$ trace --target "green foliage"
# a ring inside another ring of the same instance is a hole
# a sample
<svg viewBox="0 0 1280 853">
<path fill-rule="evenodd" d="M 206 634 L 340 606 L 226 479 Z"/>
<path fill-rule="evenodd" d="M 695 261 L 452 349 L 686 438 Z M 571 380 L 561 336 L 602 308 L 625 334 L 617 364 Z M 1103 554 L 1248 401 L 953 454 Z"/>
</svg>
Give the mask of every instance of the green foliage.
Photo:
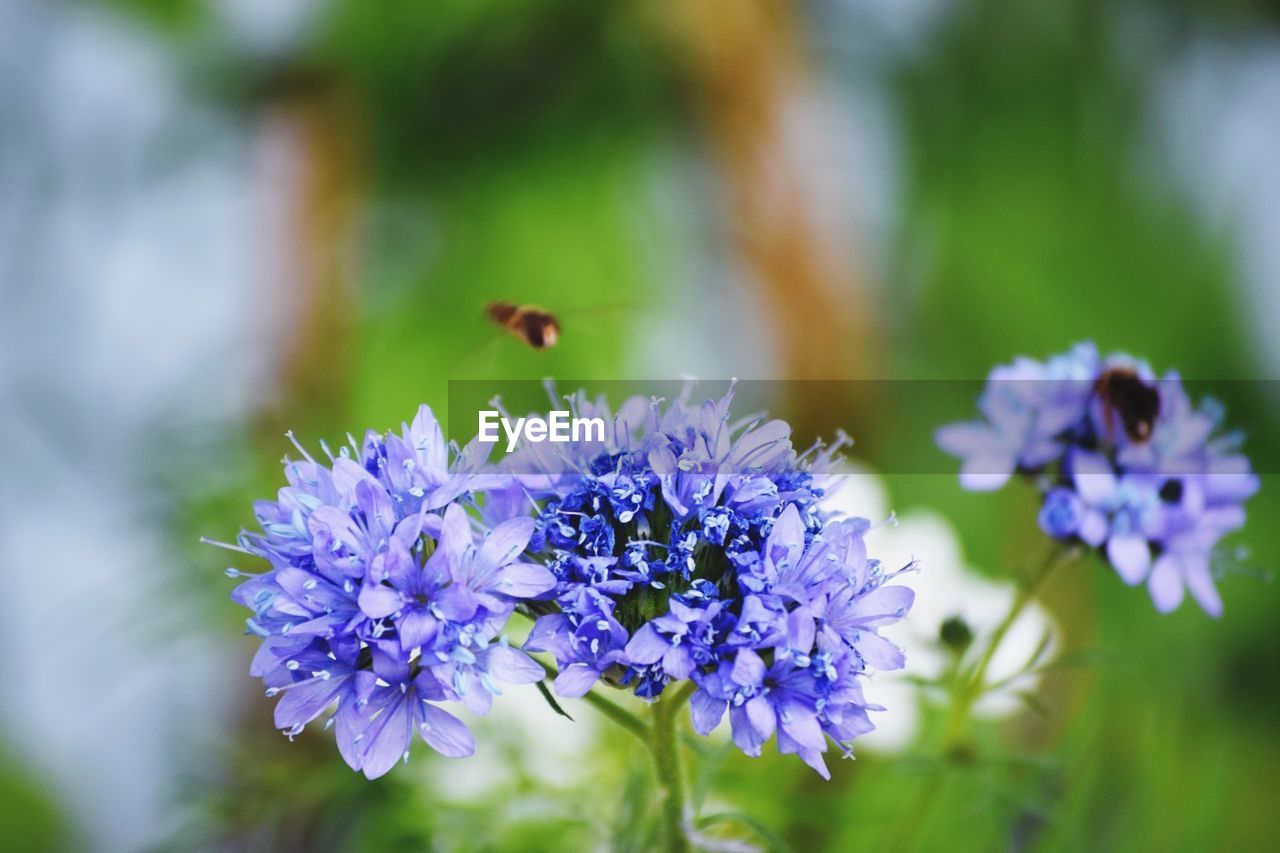
<svg viewBox="0 0 1280 853">
<path fill-rule="evenodd" d="M 207 21 L 209 11 L 205 0 L 78 0 L 85 3 L 104 6 L 118 11 L 170 35 L 191 32 Z"/>
<path fill-rule="evenodd" d="M 0 753 L 0 835 L 7 848 L 16 850 L 69 851 L 77 848 L 77 840 L 50 794 L 41 788 L 25 770 L 12 762 L 7 754 Z"/>
<path fill-rule="evenodd" d="M 662 61 L 658 43 L 645 35 L 632 3 L 582 3 L 571 0 L 522 0 L 516 4 L 451 0 L 427 4 L 400 0 L 372 5 L 358 0 L 335 2 L 315 50 L 314 61 L 337 69 L 358 84 L 374 127 L 379 163 L 395 167 L 385 178 L 396 188 L 422 179 L 434 191 L 442 185 L 468 187 L 476 175 L 533 151 L 569 151 L 654 132 L 654 124 L 670 106 L 663 102 L 670 65 Z"/>
</svg>

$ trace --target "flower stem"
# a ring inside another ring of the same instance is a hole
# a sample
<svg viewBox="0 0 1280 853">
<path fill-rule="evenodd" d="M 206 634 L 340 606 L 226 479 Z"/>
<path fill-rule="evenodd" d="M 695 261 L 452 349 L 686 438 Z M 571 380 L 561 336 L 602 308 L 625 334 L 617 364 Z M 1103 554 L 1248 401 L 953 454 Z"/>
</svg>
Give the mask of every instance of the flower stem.
<svg viewBox="0 0 1280 853">
<path fill-rule="evenodd" d="M 659 789 L 659 798 L 663 835 L 663 849 L 670 851 L 687 851 L 691 849 L 685 827 L 685 791 L 676 732 L 677 712 L 691 693 L 692 683 L 687 683 L 665 699 L 655 703 L 652 710 L 653 720 L 650 747 L 654 760 Z"/>
<path fill-rule="evenodd" d="M 958 676 L 958 685 L 952 701 L 945 737 L 945 744 L 950 751 L 958 748 L 964 739 L 973 707 L 989 687 L 986 682 L 987 672 L 1006 635 L 1028 605 L 1037 598 L 1054 575 L 1054 570 L 1073 554 L 1073 550 L 1063 546 L 1056 546 L 1051 551 L 1038 572 L 1020 588 L 1009 611 L 993 632 L 979 659 L 968 673 L 961 671 Z"/>
<path fill-rule="evenodd" d="M 584 701 L 591 705 L 604 715 L 642 740 L 648 742 L 650 738 L 650 729 L 640 718 L 606 698 L 594 692 L 589 692 L 583 696 Z"/>
<path fill-rule="evenodd" d="M 582 698 L 599 712 L 637 737 L 646 744 L 653 756 L 658 784 L 664 850 L 680 853 L 691 850 L 685 819 L 685 788 L 676 733 L 678 712 L 690 698 L 697 686 L 691 681 L 686 681 L 652 705 L 652 724 L 647 724 L 638 716 L 595 692 L 588 692 Z M 558 673 L 555 665 L 534 657 L 547 673 L 548 679 L 554 680 Z"/>
</svg>

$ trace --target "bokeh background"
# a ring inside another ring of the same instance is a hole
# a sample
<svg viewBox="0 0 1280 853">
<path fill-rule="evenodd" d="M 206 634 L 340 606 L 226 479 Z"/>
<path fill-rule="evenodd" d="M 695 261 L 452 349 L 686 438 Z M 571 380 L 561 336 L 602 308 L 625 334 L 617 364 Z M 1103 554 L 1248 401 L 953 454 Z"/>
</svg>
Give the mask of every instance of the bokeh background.
<svg viewBox="0 0 1280 853">
<path fill-rule="evenodd" d="M 1029 490 L 965 496 L 951 476 L 910 473 L 940 417 L 927 395 L 852 389 L 834 399 L 823 379 L 973 379 L 1016 354 L 1046 356 L 1086 337 L 1204 380 L 1228 380 L 1221 392 L 1266 473 L 1280 470 L 1273 437 L 1280 410 L 1280 266 L 1280 6 L 1264 0 L 812 0 L 624 0 L 600 4 L 572 0 L 0 0 L 0 678 L 0 837 L 10 849 L 439 850 L 643 849 L 652 842 L 647 758 L 580 707 L 573 724 L 550 713 L 534 691 L 512 692 L 478 728 L 478 755 L 456 763 L 426 753 L 374 784 L 350 772 L 318 729 L 290 743 L 273 730 L 223 571 L 228 555 L 196 543 L 202 533 L 229 540 L 251 517 L 249 501 L 277 488 L 286 427 L 311 440 L 399 424 L 423 401 L 446 410 L 449 379 L 745 377 L 782 380 L 774 409 L 806 433 L 844 422 L 866 475 L 853 493 L 867 514 L 900 514 L 878 547 L 924 561 L 915 585 L 935 599 L 898 638 L 913 662 L 931 660 L 929 619 L 960 611 L 978 625 L 1041 547 Z M 883 731 L 825 783 L 793 759 L 747 759 L 715 740 L 697 745 L 695 799 L 752 844 L 800 849 L 1276 850 L 1280 707 L 1277 482 L 1269 475 L 1221 566 L 1226 615 L 1216 623 L 1189 605 L 1168 617 L 1094 561 L 1058 580 L 1037 625 L 1053 626 L 1062 664 L 985 717 L 967 760 L 938 753 L 936 707 L 885 679 Z M 562 342 L 537 354 L 486 324 L 480 309 L 490 298 L 542 304 L 561 316 Z"/>
</svg>

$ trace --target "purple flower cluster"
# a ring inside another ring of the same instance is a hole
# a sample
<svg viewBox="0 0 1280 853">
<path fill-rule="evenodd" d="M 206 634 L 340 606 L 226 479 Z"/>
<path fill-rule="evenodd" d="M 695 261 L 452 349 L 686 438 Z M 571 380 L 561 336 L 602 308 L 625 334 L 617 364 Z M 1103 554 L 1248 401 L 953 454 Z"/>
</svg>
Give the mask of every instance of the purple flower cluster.
<svg viewBox="0 0 1280 853">
<path fill-rule="evenodd" d="M 269 572 L 245 576 L 232 598 L 252 611 L 246 627 L 263 640 L 250 671 L 265 681 L 268 696 L 280 695 L 274 722 L 292 737 L 329 708 L 340 752 L 349 765 L 371 778 L 385 774 L 407 752 L 415 732 L 436 751 L 453 758 L 472 754 L 475 745 L 467 726 L 434 703 L 460 700 L 474 713 L 485 714 L 501 683 L 531 683 L 543 678 L 543 668 L 522 651 L 509 647 L 500 634 L 518 601 L 550 591 L 557 581 L 545 567 L 521 560 L 535 527 L 531 518 L 514 518 L 484 530 L 475 518 L 476 495 L 507 486 L 510 480 L 485 468 L 483 449 L 473 444 L 459 454 L 446 445 L 432 412 L 425 405 L 399 435 L 368 433 L 362 444 L 352 442 L 322 465 L 298 445 L 302 460 L 284 460 L 288 483 L 273 501 L 260 501 L 254 506 L 261 533 L 241 533 L 239 547 L 270 562 Z"/>
<path fill-rule="evenodd" d="M 695 730 L 707 735 L 728 713 L 734 742 L 747 755 L 759 755 L 763 744 L 775 735 L 781 753 L 795 753 L 824 776 L 828 737 L 848 755 L 852 739 L 873 729 L 859 675 L 904 666 L 902 652 L 878 634 L 878 629 L 903 617 L 914 601 L 910 588 L 886 584 L 893 576 L 867 555 L 863 537 L 870 524 L 862 519 L 827 519 L 813 471 L 829 464 L 840 444 L 800 456 L 793 450 L 787 423 L 732 421 L 728 410 L 733 394 L 692 407 L 683 398 L 664 408 L 658 401 L 632 398 L 615 413 L 580 394 L 568 399 L 577 416 L 601 416 L 609 424 L 604 441 L 528 447 L 510 458 L 514 486 L 539 507 L 530 547 L 555 575 L 555 589 L 527 604 L 539 616 L 525 648 L 553 654 L 561 668 L 554 687 L 562 697 L 581 696 L 600 680 L 654 699 L 677 682 L 692 681 L 691 709 Z"/>
<path fill-rule="evenodd" d="M 943 427 L 936 437 L 941 448 L 963 459 L 961 482 L 967 489 L 998 489 L 1016 472 L 1035 478 L 1044 496 L 1038 523 L 1047 534 L 1061 541 L 1078 541 L 1101 550 L 1123 580 L 1131 586 L 1146 581 L 1157 608 L 1165 613 L 1180 606 L 1186 588 L 1206 612 L 1217 617 L 1223 608 L 1211 574 L 1211 553 L 1224 535 L 1244 525 L 1244 503 L 1260 486 L 1247 458 L 1239 452 L 1239 434 L 1220 434 L 1221 411 L 1213 402 L 1193 406 L 1176 372 L 1159 379 L 1147 364 L 1120 354 L 1101 359 L 1094 345 L 1086 343 L 1043 363 L 1024 358 L 992 371 L 979 402 L 982 420 Z"/>
<path fill-rule="evenodd" d="M 437 703 L 458 700 L 474 713 L 485 714 L 501 683 L 532 683 L 544 677 L 542 665 L 506 643 L 501 631 L 517 606 L 537 618 L 524 649 L 553 654 L 560 668 L 554 686 L 560 696 L 579 697 L 601 681 L 653 700 L 676 681 L 692 682 L 691 710 L 695 729 L 706 735 L 729 713 L 734 742 L 752 756 L 774 735 L 782 753 L 795 753 L 824 775 L 828 737 L 849 754 L 851 740 L 873 728 L 859 678 L 870 670 L 902 668 L 904 655 L 877 631 L 907 613 L 914 596 L 865 552 L 866 520 L 827 518 L 814 474 L 846 442 L 796 455 L 785 422 L 730 422 L 731 393 L 698 406 L 632 398 L 615 413 L 580 394 L 570 398 L 576 416 L 599 416 L 610 425 L 603 439 L 525 446 L 496 466 L 478 441 L 459 451 L 444 442 L 437 422 L 426 407 L 398 435 L 370 433 L 321 464 L 298 446 L 303 459 L 284 462 L 289 485 L 255 507 L 261 532 L 241 533 L 239 549 L 269 561 L 270 571 L 244 580 L 232 597 L 252 611 L 246 626 L 263 641 L 250 669 L 279 700 L 274 720 L 291 737 L 328 710 L 343 759 L 373 779 L 407 755 L 414 732 L 444 756 L 468 756 L 475 747 L 467 727 Z"/>
</svg>

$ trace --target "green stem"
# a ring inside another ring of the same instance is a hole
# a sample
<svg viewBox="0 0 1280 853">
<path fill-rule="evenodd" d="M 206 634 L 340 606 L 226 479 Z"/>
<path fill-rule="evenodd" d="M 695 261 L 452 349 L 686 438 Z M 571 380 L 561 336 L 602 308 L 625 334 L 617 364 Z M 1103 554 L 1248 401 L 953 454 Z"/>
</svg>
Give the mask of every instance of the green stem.
<svg viewBox="0 0 1280 853">
<path fill-rule="evenodd" d="M 646 743 L 650 740 L 650 729 L 640 718 L 606 698 L 594 692 L 589 692 L 581 698 L 604 715 Z"/>
<path fill-rule="evenodd" d="M 647 724 L 639 717 L 597 693 L 589 692 L 581 698 L 604 715 L 643 741 L 653 755 L 658 783 L 664 849 L 676 853 L 692 850 L 685 827 L 686 794 L 676 733 L 676 725 L 679 711 L 690 698 L 697 686 L 691 681 L 687 681 L 652 705 L 652 724 Z M 546 672 L 549 679 L 553 679 L 559 674 L 556 666 L 534 657 Z"/>
<path fill-rule="evenodd" d="M 986 679 L 989 666 L 1008 632 L 1028 605 L 1038 597 L 1053 576 L 1055 570 L 1071 552 L 1067 547 L 1057 546 L 1050 553 L 1038 572 L 1019 591 L 1011 608 L 996 628 L 977 662 L 968 674 L 958 673 L 958 689 L 953 699 L 945 736 L 945 743 L 949 750 L 959 747 L 964 739 L 974 703 L 988 690 Z"/>
<path fill-rule="evenodd" d="M 659 803 L 662 821 L 664 850 L 680 852 L 691 849 L 685 829 L 685 789 L 676 734 L 677 712 L 691 693 L 691 683 L 687 683 L 666 699 L 654 703 L 652 711 L 653 720 L 650 747 L 654 760 L 659 789 Z"/>
</svg>

